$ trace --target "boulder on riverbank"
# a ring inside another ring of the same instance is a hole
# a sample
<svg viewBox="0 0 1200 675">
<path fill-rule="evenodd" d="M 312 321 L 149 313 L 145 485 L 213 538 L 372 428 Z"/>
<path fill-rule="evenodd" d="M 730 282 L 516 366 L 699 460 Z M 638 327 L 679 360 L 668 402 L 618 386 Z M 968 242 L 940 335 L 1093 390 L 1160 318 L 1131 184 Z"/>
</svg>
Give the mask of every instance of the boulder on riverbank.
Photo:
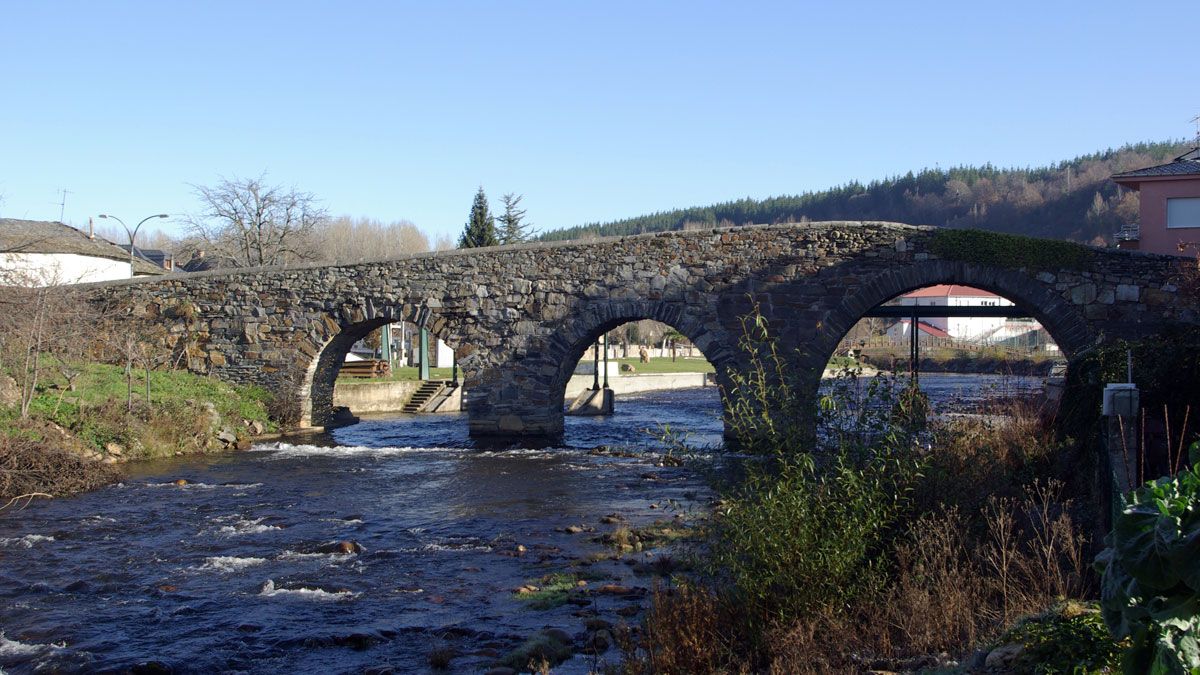
<svg viewBox="0 0 1200 675">
<path fill-rule="evenodd" d="M 16 405 L 20 400 L 20 390 L 16 382 L 12 377 L 0 373 L 0 405 L 9 406 Z"/>
</svg>

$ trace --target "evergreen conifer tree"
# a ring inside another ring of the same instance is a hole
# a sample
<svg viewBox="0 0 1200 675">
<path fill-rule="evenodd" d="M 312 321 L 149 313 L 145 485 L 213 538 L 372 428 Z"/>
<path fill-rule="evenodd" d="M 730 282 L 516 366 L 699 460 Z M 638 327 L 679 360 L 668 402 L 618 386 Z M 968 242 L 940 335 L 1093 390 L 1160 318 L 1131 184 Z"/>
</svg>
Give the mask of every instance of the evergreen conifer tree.
<svg viewBox="0 0 1200 675">
<path fill-rule="evenodd" d="M 502 244 L 513 244 L 528 241 L 532 235 L 530 231 L 531 225 L 523 222 L 527 210 L 518 207 L 523 196 L 510 193 L 502 196 L 502 201 L 504 205 L 504 213 L 497 217 L 501 225 L 499 232 L 499 239 Z"/>
<path fill-rule="evenodd" d="M 499 243 L 494 219 L 490 212 L 487 197 L 481 185 L 474 199 L 468 220 L 458 243 L 458 248 L 472 248 L 498 245 Z"/>
</svg>

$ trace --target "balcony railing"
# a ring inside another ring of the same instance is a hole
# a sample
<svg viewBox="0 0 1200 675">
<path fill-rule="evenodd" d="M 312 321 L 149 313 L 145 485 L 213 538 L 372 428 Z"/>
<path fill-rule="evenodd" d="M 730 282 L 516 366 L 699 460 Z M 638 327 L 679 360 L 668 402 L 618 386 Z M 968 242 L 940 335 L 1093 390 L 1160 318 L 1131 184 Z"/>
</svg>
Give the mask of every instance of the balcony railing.
<svg viewBox="0 0 1200 675">
<path fill-rule="evenodd" d="M 1128 223 L 1122 225 L 1116 236 L 1118 241 L 1138 241 L 1140 238 L 1140 223 Z"/>
</svg>

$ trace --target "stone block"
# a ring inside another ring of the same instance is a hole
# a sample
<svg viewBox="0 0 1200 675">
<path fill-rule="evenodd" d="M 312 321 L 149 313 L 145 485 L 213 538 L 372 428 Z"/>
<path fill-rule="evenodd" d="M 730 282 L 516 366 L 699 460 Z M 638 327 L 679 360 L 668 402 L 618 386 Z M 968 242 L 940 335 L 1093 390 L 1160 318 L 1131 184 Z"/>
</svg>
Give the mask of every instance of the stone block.
<svg viewBox="0 0 1200 675">
<path fill-rule="evenodd" d="M 1118 284 L 1115 292 L 1117 301 L 1126 302 L 1139 302 L 1140 290 L 1138 286 L 1130 284 Z"/>
<path fill-rule="evenodd" d="M 1142 290 L 1142 301 L 1146 304 L 1152 306 L 1160 306 L 1169 304 L 1175 295 L 1159 289 L 1150 288 Z"/>
<path fill-rule="evenodd" d="M 515 415 L 502 415 L 497 422 L 497 427 L 500 431 L 512 433 L 519 433 L 525 430 L 525 423 L 521 418 Z"/>
<path fill-rule="evenodd" d="M 1070 292 L 1071 303 L 1077 305 L 1082 305 L 1094 302 L 1097 297 L 1097 289 L 1094 283 L 1085 283 L 1073 287 Z"/>
</svg>

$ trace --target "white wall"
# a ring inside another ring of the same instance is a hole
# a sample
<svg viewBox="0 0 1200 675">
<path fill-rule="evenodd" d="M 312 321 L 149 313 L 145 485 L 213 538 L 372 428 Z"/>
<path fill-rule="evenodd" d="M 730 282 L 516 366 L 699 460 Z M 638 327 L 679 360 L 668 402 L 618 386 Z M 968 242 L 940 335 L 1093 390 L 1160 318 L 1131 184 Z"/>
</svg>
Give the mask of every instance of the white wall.
<svg viewBox="0 0 1200 675">
<path fill-rule="evenodd" d="M 452 366 L 454 358 L 454 352 L 446 343 L 439 339 L 435 341 L 437 346 L 430 349 L 434 352 L 431 356 L 432 365 L 435 367 L 447 368 Z"/>
<path fill-rule="evenodd" d="M 969 339 L 982 336 L 986 333 L 1001 327 L 1005 324 L 1006 319 L 991 317 L 920 317 L 921 321 L 945 331 L 954 339 Z M 936 296 L 938 297 L 900 298 L 899 304 L 903 306 L 911 306 L 915 304 L 920 306 L 1012 306 L 1014 303 L 1002 297 L 960 296 Z"/>
<path fill-rule="evenodd" d="M 0 270 L 13 272 L 15 276 L 24 277 L 27 284 L 34 285 L 68 284 L 125 279 L 132 278 L 130 262 L 76 254 L 26 253 L 0 253 Z"/>
</svg>

